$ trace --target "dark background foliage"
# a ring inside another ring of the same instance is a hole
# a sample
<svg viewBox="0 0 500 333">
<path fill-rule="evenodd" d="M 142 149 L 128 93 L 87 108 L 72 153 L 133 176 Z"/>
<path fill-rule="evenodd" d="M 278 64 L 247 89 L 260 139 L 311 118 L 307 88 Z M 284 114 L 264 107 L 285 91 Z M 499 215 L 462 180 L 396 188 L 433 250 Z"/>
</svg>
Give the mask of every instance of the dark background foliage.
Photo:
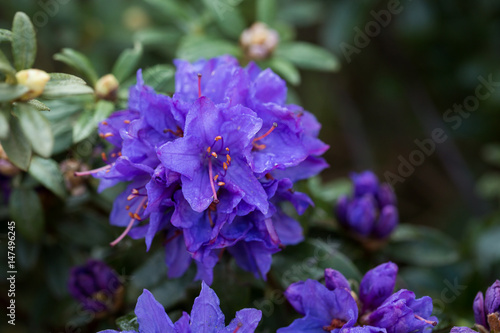
<svg viewBox="0 0 500 333">
<path fill-rule="evenodd" d="M 283 39 L 305 41 L 325 47 L 336 55 L 342 65 L 338 72 L 300 70 L 300 84 L 290 85 L 293 98 L 317 116 L 323 126 L 320 138 L 331 146 L 325 156 L 331 167 L 322 173 L 320 187 L 318 178 L 302 184 L 303 189 L 311 193 L 317 205 L 302 220 L 308 227 L 310 242 L 294 254 L 292 247 L 276 257 L 268 283 L 257 281 L 228 261 L 217 267 L 214 285 L 228 318 L 239 308 L 263 306 L 274 309 L 260 326 L 261 331 L 271 331 L 290 322 L 294 315 L 277 293 L 288 284 L 282 279 L 291 268 L 298 267 L 296 278 L 317 277 L 322 266 L 335 265 L 352 278 L 360 277 L 351 259 L 362 273 L 383 260 L 392 259 L 400 264 L 400 286 L 412 287 L 419 296 L 432 295 L 446 327 L 447 319 L 472 323 L 471 303 L 477 290 L 483 290 L 500 276 L 500 215 L 498 209 L 500 197 L 500 87 L 496 87 L 489 98 L 481 101 L 475 110 L 460 118 L 460 124 L 446 120 L 447 111 L 475 94 L 479 76 L 500 83 L 500 2 L 492 0 L 471 1 L 431 0 L 400 1 L 400 13 L 390 15 L 387 24 L 360 46 L 359 29 L 365 31 L 378 13 L 395 1 L 345 0 L 279 0 L 276 15 L 269 23 L 279 31 Z M 160 242 L 146 255 L 143 243 L 127 240 L 124 246 L 111 250 L 105 245 L 119 232 L 108 225 L 107 217 L 114 194 L 106 192 L 107 202 L 92 189 L 84 198 L 71 198 L 64 204 L 45 190 L 38 189 L 45 210 L 46 234 L 41 241 L 34 242 L 18 236 L 18 260 L 21 267 L 17 286 L 18 324 L 12 332 L 39 331 L 63 332 L 70 325 L 85 325 L 89 331 L 114 327 L 114 317 L 93 321 L 76 311 L 76 305 L 68 296 L 65 286 L 69 267 L 91 257 L 105 258 L 128 282 L 127 305 L 119 316 L 130 310 L 141 288 L 150 288 L 172 316 L 190 308 L 198 287 L 190 278 L 166 281 Z M 140 40 L 145 49 L 137 67 L 144 68 L 169 63 L 180 54 L 195 58 L 204 53 L 204 44 L 186 46 L 186 37 L 202 35 L 216 36 L 238 48 L 237 35 L 231 34 L 233 9 L 240 13 L 245 27 L 251 25 L 259 14 L 254 1 L 194 0 L 190 1 L 8 0 L 0 3 L 0 28 L 10 28 L 15 11 L 25 11 L 37 28 L 38 56 L 34 67 L 53 72 L 79 73 L 52 57 L 67 46 L 88 56 L 100 75 L 108 74 L 122 51 Z M 402 158 L 407 160 L 418 147 L 414 141 L 430 139 L 435 128 L 442 128 L 449 137 L 417 167 L 394 186 L 398 196 L 401 221 L 409 225 L 429 226 L 441 231 L 435 235 L 410 228 L 396 234 L 389 246 L 375 253 L 364 250 L 335 226 L 331 208 L 339 194 L 346 191 L 348 172 L 372 169 L 385 181 L 398 174 Z M 304 262 L 317 246 L 335 247 L 342 253 L 304 269 Z M 230 10 L 222 22 L 210 20 L 210 7 L 221 2 Z M 467 286 L 454 294 L 449 283 Z M 0 208 L 2 220 L 8 220 L 7 206 Z M 163 92 L 172 93 L 172 83 L 163 86 Z M 64 151 L 55 157 L 60 162 L 68 155 Z M 359 52 L 349 53 L 345 47 L 356 47 Z M 85 157 L 88 164 L 94 163 L 91 155 Z M 3 292 L 0 298 L 3 308 L 6 297 Z"/>
</svg>

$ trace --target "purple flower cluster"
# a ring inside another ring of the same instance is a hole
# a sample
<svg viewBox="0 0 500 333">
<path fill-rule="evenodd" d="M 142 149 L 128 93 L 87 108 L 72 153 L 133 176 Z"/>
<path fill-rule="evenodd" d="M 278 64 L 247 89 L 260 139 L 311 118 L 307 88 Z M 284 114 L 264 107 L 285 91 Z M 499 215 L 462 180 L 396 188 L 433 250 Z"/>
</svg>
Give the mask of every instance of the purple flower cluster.
<svg viewBox="0 0 500 333">
<path fill-rule="evenodd" d="M 353 173 L 350 175 L 354 185 L 354 194 L 352 198 L 343 195 L 338 201 L 336 208 L 336 214 L 340 223 L 348 229 L 363 237 L 379 238 L 386 238 L 394 229 L 397 225 L 399 220 L 398 211 L 396 207 L 396 197 L 390 185 L 386 183 L 379 184 L 377 176 L 372 171 L 365 171 L 359 174 Z"/>
<path fill-rule="evenodd" d="M 86 264 L 72 268 L 70 274 L 68 285 L 69 292 L 82 306 L 84 310 L 94 313 L 99 313 L 112 311 L 118 307 L 122 297 L 123 286 L 117 274 L 108 266 L 103 262 L 95 260 L 89 260 Z"/>
<path fill-rule="evenodd" d="M 332 269 L 325 269 L 325 285 L 310 279 L 293 284 L 286 290 L 285 295 L 291 305 L 304 317 L 296 320 L 289 326 L 278 330 L 278 333 L 292 332 L 296 333 L 305 332 L 313 333 L 336 332 L 370 333 L 383 332 L 392 333 L 423 332 L 430 329 L 437 324 L 437 319 L 431 315 L 433 306 L 431 298 L 427 296 L 417 299 L 412 291 L 402 289 L 393 294 L 398 267 L 389 261 L 368 271 L 361 281 L 358 296 L 351 289 L 349 283 L 341 273 Z"/>
<path fill-rule="evenodd" d="M 184 311 L 178 322 L 173 323 L 166 313 L 163 307 L 148 290 L 144 289 L 142 294 L 138 299 L 135 310 L 140 333 L 236 333 L 253 333 L 260 322 L 262 315 L 261 311 L 253 308 L 247 308 L 236 312 L 235 319 L 233 319 L 227 327 L 225 324 L 225 318 L 220 308 L 220 302 L 215 292 L 202 281 L 202 289 L 200 295 L 195 299 L 192 310 L 190 315 Z M 99 333 L 119 333 L 119 331 L 113 330 L 104 330 Z M 136 331 L 123 331 L 123 333 L 139 333 Z"/>
<path fill-rule="evenodd" d="M 130 182 L 126 190 L 116 199 L 110 218 L 112 225 L 126 227 L 125 231 L 112 245 L 116 244 L 126 235 L 135 238 L 145 238 L 148 250 L 155 234 L 161 230 L 167 235 L 164 243 L 169 277 L 181 277 L 194 259 L 198 269 L 197 278 L 211 284 L 213 268 L 226 248 L 240 266 L 264 279 L 270 268 L 272 254 L 280 250 L 282 246 L 299 243 L 303 238 L 301 225 L 282 211 L 281 202 L 290 201 L 300 215 L 312 202 L 306 195 L 293 190 L 293 182 L 315 175 L 328 166 L 321 156 L 329 147 L 317 138 L 320 126 L 313 115 L 296 105 L 286 104 L 287 84 L 269 69 L 262 71 L 252 62 L 244 69 L 230 55 L 194 63 L 177 60 L 176 91 L 173 97 L 155 93 L 153 89 L 145 85 L 139 70 L 137 84 L 130 89 L 129 109 L 115 113 L 99 125 L 100 136 L 114 145 L 114 149 L 102 158 L 109 163 L 102 168 L 88 172 L 101 179 L 100 191 L 121 182 Z"/>
<path fill-rule="evenodd" d="M 474 300 L 473 306 L 475 321 L 477 325 L 481 325 L 483 327 L 488 331 L 495 329 L 497 331 L 500 327 L 500 323 L 499 319 L 500 315 L 500 280 L 496 280 L 487 290 L 484 297 L 482 292 L 478 292 Z"/>
</svg>

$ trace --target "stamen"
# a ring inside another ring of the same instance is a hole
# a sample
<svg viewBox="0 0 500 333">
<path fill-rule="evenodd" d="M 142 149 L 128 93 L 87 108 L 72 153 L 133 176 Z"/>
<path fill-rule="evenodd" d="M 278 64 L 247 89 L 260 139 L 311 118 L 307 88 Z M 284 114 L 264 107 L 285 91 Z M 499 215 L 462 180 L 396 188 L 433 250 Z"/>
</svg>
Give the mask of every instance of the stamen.
<svg viewBox="0 0 500 333">
<path fill-rule="evenodd" d="M 215 158 L 219 157 L 218 156 L 215 152 L 212 152 L 211 155 Z"/>
<path fill-rule="evenodd" d="M 256 149 L 261 150 L 265 149 L 266 147 L 266 145 L 264 144 L 258 144 L 254 142 L 253 144 Z"/>
<path fill-rule="evenodd" d="M 218 174 L 214 177 L 214 181 L 218 181 L 217 180 L 219 176 Z"/>
<path fill-rule="evenodd" d="M 431 321 L 427 320 L 416 314 L 414 314 L 414 316 L 415 318 L 433 326 L 436 326 L 437 324 L 437 322 L 435 321 Z"/>
<path fill-rule="evenodd" d="M 201 82 L 202 74 L 200 73 L 198 73 L 198 96 L 199 98 L 202 97 L 201 86 Z"/>
<path fill-rule="evenodd" d="M 140 203 L 136 211 L 132 216 L 130 211 L 129 213 L 130 216 L 132 217 L 127 227 L 124 231 L 117 239 L 110 243 L 111 246 L 115 246 L 117 244 L 128 234 L 132 227 L 135 221 L 138 220 L 140 221 L 140 218 L 138 214 L 140 210 L 145 203 L 148 197 L 144 197 Z M 139 217 L 139 219 L 136 218 Z"/>
<path fill-rule="evenodd" d="M 280 244 L 281 242 L 277 233 L 275 229 L 271 218 L 267 218 L 263 221 L 265 221 L 265 224 L 266 228 L 269 233 L 271 240 L 276 244 Z"/>
<path fill-rule="evenodd" d="M 116 156 L 116 153 L 112 153 L 111 156 L 113 158 L 117 157 Z"/>
<path fill-rule="evenodd" d="M 114 134 L 109 132 L 107 134 L 106 132 L 103 136 L 103 138 L 107 138 L 113 136 Z"/>
<path fill-rule="evenodd" d="M 107 126 L 108 124 L 106 121 L 102 121 L 101 123 L 102 125 Z"/>
<path fill-rule="evenodd" d="M 228 153 L 230 150 L 227 146 L 225 149 Z"/>
<path fill-rule="evenodd" d="M 219 182 L 216 184 L 219 186 L 224 186 L 225 184 L 225 182 L 221 182 L 223 181 Z"/>
<path fill-rule="evenodd" d="M 124 120 L 123 122 L 126 124 L 130 124 L 131 121 L 129 120 Z"/>
<path fill-rule="evenodd" d="M 237 326 L 233 332 L 234 333 L 238 332 L 238 331 L 243 325 L 240 321 L 237 325 Z"/>
<path fill-rule="evenodd" d="M 121 151 L 117 153 L 119 155 L 117 156 L 122 156 L 122 152 Z"/>
<path fill-rule="evenodd" d="M 129 210 L 130 208 L 130 206 L 128 205 L 124 207 L 127 209 L 125 210 Z"/>
<path fill-rule="evenodd" d="M 278 126 L 276 122 L 274 122 L 272 126 L 267 132 L 260 136 L 254 139 L 253 138 L 253 142 L 259 141 L 260 140 L 266 137 L 274 131 L 274 128 L 275 130 L 277 126 Z"/>
<path fill-rule="evenodd" d="M 105 153 L 103 151 L 101 154 L 101 159 L 102 157 L 103 161 L 107 162 L 107 158 Z"/>
<path fill-rule="evenodd" d="M 138 197 L 138 195 L 132 194 L 130 194 L 127 198 L 128 202 L 129 201 L 137 197 Z"/>
<path fill-rule="evenodd" d="M 229 166 L 225 163 L 227 162 L 223 162 L 223 167 L 224 171 L 227 171 L 228 167 Z"/>
<path fill-rule="evenodd" d="M 226 154 L 226 158 L 228 166 L 231 162 L 231 158 L 229 154 Z"/>
<path fill-rule="evenodd" d="M 214 226 L 214 223 L 212 218 L 211 215 L 211 210 L 208 210 L 208 217 L 210 224 L 210 225 L 213 229 Z"/>
<path fill-rule="evenodd" d="M 211 151 L 211 147 L 210 145 L 207 149 L 207 153 L 209 153 L 210 155 Z"/>
<path fill-rule="evenodd" d="M 217 194 L 215 188 L 213 179 L 212 162 L 211 158 L 209 158 L 209 175 L 210 183 L 212 190 L 214 199 L 213 202 L 217 204 L 219 201 L 217 197 Z"/>
<path fill-rule="evenodd" d="M 88 171 L 80 172 L 75 172 L 74 175 L 77 176 L 84 176 L 93 174 L 97 173 L 101 171 L 108 170 L 108 171 L 110 170 L 112 165 L 106 165 L 106 166 L 96 169 Z"/>
<path fill-rule="evenodd" d="M 133 193 L 131 194 L 139 194 L 139 193 L 138 189 L 134 188 L 133 188 L 131 192 Z"/>
<path fill-rule="evenodd" d="M 216 136 L 214 140 L 217 141 L 221 140 L 222 138 L 222 136 Z"/>
</svg>

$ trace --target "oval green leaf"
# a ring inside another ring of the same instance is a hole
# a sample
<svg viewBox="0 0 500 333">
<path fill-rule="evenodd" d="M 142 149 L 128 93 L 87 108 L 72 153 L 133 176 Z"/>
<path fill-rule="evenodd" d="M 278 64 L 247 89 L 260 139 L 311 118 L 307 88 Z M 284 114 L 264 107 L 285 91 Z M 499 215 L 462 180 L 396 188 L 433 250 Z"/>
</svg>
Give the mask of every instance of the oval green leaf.
<svg viewBox="0 0 500 333">
<path fill-rule="evenodd" d="M 282 57 L 290 61 L 301 68 L 308 69 L 326 71 L 336 71 L 340 69 L 340 64 L 337 58 L 327 50 L 315 45 L 303 42 L 292 42 L 280 44 L 275 52 L 276 56 Z"/>
<path fill-rule="evenodd" d="M 51 156 L 54 143 L 54 139 L 49 121 L 43 115 L 40 111 L 32 105 L 27 103 L 16 103 L 16 114 L 18 117 L 24 133 L 30 142 L 33 149 L 37 154 L 47 158 Z"/>
<path fill-rule="evenodd" d="M 65 199 L 66 193 L 63 177 L 61 173 L 58 165 L 55 161 L 51 159 L 47 159 L 37 156 L 33 156 L 28 172 L 31 176 L 37 180 L 48 189 L 58 196 L 62 199 Z"/>
<path fill-rule="evenodd" d="M 6 139 L 1 139 L 0 142 L 10 161 L 19 168 L 26 171 L 30 163 L 32 153 L 31 146 L 29 140 L 25 136 L 18 120 L 17 117 L 11 117 L 9 122 L 10 134 Z"/>
<path fill-rule="evenodd" d="M 14 17 L 12 29 L 12 50 L 15 68 L 19 71 L 25 69 L 31 68 L 35 60 L 37 50 L 35 30 L 28 16 L 22 12 L 17 12 Z"/>
</svg>

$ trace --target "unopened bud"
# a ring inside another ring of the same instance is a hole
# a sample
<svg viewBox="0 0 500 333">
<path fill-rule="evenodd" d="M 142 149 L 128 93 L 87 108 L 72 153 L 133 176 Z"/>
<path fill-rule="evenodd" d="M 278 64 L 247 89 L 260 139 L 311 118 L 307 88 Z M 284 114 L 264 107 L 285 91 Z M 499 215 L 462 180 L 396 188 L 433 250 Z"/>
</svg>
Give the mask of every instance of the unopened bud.
<svg viewBox="0 0 500 333">
<path fill-rule="evenodd" d="M 246 54 L 250 59 L 254 59 L 258 60 L 267 58 L 273 52 L 277 45 L 279 41 L 279 37 L 278 33 L 274 30 L 270 29 L 266 24 L 260 22 L 256 22 L 249 28 L 243 31 L 240 37 L 240 42 Z"/>
<path fill-rule="evenodd" d="M 111 74 L 107 74 L 98 80 L 95 85 L 95 91 L 98 97 L 101 99 L 113 101 L 116 100 L 119 83 L 115 76 Z"/>
<path fill-rule="evenodd" d="M 23 70 L 16 73 L 16 78 L 18 83 L 25 86 L 29 88 L 29 91 L 19 98 L 20 100 L 25 101 L 38 97 L 42 94 L 47 82 L 50 80 L 50 76 L 44 71 L 36 69 L 26 69 L 28 70 Z"/>
</svg>

